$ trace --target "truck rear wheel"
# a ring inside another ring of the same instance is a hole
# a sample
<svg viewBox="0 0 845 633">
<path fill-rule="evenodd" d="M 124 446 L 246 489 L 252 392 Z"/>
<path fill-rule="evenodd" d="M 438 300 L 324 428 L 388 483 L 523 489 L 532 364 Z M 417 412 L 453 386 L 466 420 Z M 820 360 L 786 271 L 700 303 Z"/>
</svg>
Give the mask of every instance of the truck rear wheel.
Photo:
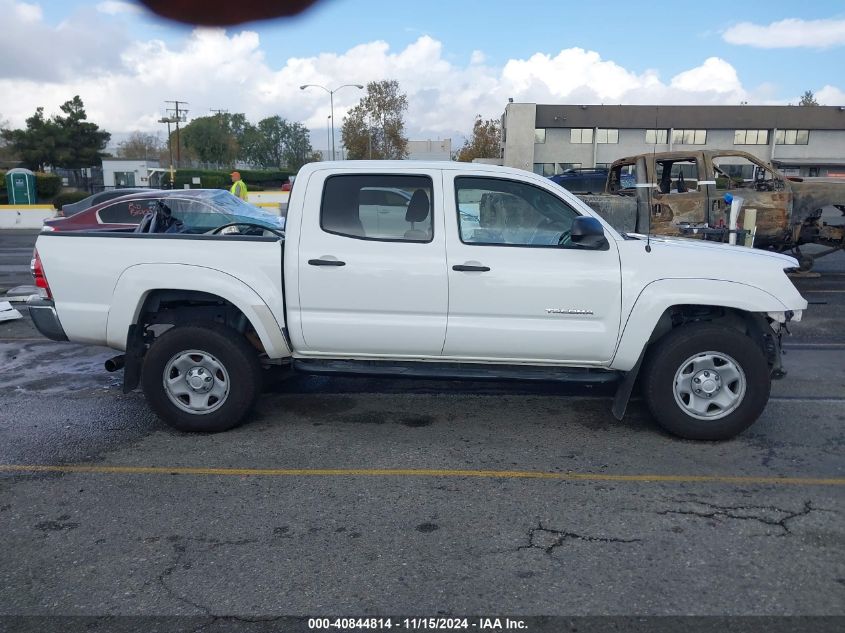
<svg viewBox="0 0 845 633">
<path fill-rule="evenodd" d="M 643 375 L 643 393 L 648 406 L 659 425 L 671 433 L 688 439 L 705 440 L 722 440 L 731 438 L 746 429 L 758 419 L 765 407 L 770 394 L 770 371 L 762 350 L 747 336 L 739 331 L 710 324 L 697 323 L 678 327 L 656 343 L 649 353 Z"/>
<path fill-rule="evenodd" d="M 194 432 L 218 432 L 231 429 L 243 422 L 254 404 L 260 392 L 262 381 L 261 369 L 256 352 L 239 333 L 222 325 L 210 323 L 173 327 L 156 339 L 145 356 L 141 379 L 142 387 L 149 405 L 167 424 L 181 431 Z"/>
</svg>

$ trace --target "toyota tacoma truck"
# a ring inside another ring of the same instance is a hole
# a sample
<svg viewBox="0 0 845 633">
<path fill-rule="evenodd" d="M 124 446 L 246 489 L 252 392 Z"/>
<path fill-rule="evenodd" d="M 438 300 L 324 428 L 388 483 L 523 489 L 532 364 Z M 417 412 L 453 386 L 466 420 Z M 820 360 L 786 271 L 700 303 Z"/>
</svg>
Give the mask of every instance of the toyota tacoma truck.
<svg viewBox="0 0 845 633">
<path fill-rule="evenodd" d="M 185 431 L 220 432 L 244 422 L 261 391 L 263 369 L 275 365 L 307 373 L 402 376 L 457 379 L 518 379 L 617 384 L 612 413 L 621 420 L 636 380 L 655 420 L 667 431 L 685 438 L 716 440 L 732 437 L 752 424 L 766 407 L 772 379 L 783 377 L 780 339 L 790 321 L 799 321 L 807 304 L 785 274 L 797 261 L 781 254 L 688 239 L 620 233 L 582 201 L 545 178 L 521 170 L 485 165 L 438 162 L 345 161 L 308 164 L 300 171 L 290 197 L 286 229 L 249 219 L 196 232 L 163 203 L 132 231 L 42 233 L 37 240 L 32 267 L 42 297 L 29 303 L 34 324 L 49 338 L 111 347 L 122 353 L 107 361 L 107 370 L 123 369 L 123 388 L 127 392 L 141 386 L 152 409 L 171 426 Z"/>
<path fill-rule="evenodd" d="M 579 195 L 581 199 L 604 217 L 619 231 L 648 231 L 662 235 L 698 237 L 718 241 L 728 241 L 730 198 L 742 198 L 744 202 L 739 217 L 740 230 L 745 231 L 755 248 L 789 253 L 798 259 L 800 270 L 810 270 L 816 258 L 845 248 L 845 224 L 826 222 L 823 217 L 824 207 L 833 207 L 845 215 L 845 180 L 833 178 L 806 178 L 783 175 L 771 165 L 746 152 L 727 150 L 696 150 L 641 154 L 620 159 L 611 164 L 603 193 Z M 805 244 L 820 244 L 825 250 L 811 254 L 800 249 Z"/>
</svg>

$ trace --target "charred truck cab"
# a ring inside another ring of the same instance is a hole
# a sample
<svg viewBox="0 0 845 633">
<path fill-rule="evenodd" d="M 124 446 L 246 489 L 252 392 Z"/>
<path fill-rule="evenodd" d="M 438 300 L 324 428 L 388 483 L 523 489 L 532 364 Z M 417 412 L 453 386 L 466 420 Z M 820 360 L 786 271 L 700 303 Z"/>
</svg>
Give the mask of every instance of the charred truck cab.
<svg viewBox="0 0 845 633">
<path fill-rule="evenodd" d="M 732 232 L 739 235 L 738 243 L 763 249 L 789 253 L 798 259 L 802 269 L 812 268 L 814 258 L 845 248 L 845 231 L 842 224 L 826 224 L 822 219 L 823 208 L 833 206 L 845 215 L 845 183 L 833 179 L 785 177 L 769 164 L 745 152 L 725 150 L 683 152 L 679 151 L 637 155 L 616 160 L 611 166 L 604 194 L 579 196 L 620 230 L 661 235 L 693 237 L 725 242 Z M 743 202 L 736 230 L 730 229 L 730 198 L 741 198 Z M 810 257 L 799 249 L 804 244 L 818 244 L 828 248 Z"/>
</svg>

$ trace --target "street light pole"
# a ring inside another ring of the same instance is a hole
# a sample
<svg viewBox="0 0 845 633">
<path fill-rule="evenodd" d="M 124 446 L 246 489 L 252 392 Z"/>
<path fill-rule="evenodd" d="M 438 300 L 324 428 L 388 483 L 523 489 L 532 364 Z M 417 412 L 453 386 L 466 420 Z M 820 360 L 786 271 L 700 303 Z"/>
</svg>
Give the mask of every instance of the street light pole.
<svg viewBox="0 0 845 633">
<path fill-rule="evenodd" d="M 320 88 L 330 94 L 331 122 L 331 150 L 332 160 L 335 160 L 335 143 L 334 126 L 333 103 L 333 97 L 334 93 L 345 87 L 354 87 L 362 90 L 364 86 L 360 84 L 345 84 L 331 90 L 322 85 L 314 84 L 307 84 L 300 86 L 300 91 L 310 87 L 315 87 Z"/>
<path fill-rule="evenodd" d="M 330 140 L 330 125 L 332 118 L 331 114 L 327 118 L 327 155 L 328 155 Z"/>
</svg>

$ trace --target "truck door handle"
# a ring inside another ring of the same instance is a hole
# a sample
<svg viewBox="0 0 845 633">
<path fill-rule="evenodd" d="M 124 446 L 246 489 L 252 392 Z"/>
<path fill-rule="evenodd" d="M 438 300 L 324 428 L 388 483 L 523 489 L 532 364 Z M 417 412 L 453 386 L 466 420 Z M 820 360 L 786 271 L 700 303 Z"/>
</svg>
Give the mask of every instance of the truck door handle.
<svg viewBox="0 0 845 633">
<path fill-rule="evenodd" d="M 311 259 L 307 261 L 309 265 L 318 266 L 345 266 L 345 262 L 339 260 L 317 259 Z"/>
<path fill-rule="evenodd" d="M 453 265 L 452 269 L 456 271 L 465 271 L 486 272 L 491 270 L 490 267 L 477 265 Z"/>
</svg>

